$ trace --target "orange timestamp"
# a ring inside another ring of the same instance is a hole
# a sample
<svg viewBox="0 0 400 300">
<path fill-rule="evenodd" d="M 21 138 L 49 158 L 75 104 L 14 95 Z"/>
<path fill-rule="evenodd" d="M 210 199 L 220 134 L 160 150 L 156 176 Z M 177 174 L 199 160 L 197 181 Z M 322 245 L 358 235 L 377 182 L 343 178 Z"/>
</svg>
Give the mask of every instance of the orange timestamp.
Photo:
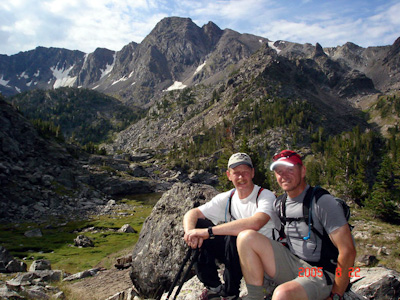
<svg viewBox="0 0 400 300">
<path fill-rule="evenodd" d="M 301 277 L 322 277 L 323 275 L 323 268 L 321 267 L 300 267 L 299 270 L 298 276 Z M 358 267 L 355 268 L 351 267 L 348 271 L 348 277 L 352 278 L 356 278 L 361 276 L 358 273 L 362 270 Z M 342 268 L 338 267 L 335 271 L 335 276 L 340 277 L 344 274 L 343 273 Z"/>
<path fill-rule="evenodd" d="M 355 267 L 350 267 L 348 273 L 348 277 L 353 278 L 357 278 L 361 276 L 358 274 L 361 270 L 359 267 L 353 268 Z M 336 268 L 335 274 L 337 277 L 341 277 L 342 275 L 342 268 L 338 267 L 339 268 Z"/>
</svg>

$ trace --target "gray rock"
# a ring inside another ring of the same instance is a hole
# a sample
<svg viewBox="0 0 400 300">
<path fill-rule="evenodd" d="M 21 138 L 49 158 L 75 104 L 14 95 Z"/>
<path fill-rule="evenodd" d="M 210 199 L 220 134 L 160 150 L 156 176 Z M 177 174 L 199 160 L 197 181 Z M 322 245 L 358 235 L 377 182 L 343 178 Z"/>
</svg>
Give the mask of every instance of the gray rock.
<svg viewBox="0 0 400 300">
<path fill-rule="evenodd" d="M 356 265 L 359 266 L 368 267 L 376 265 L 378 262 L 378 260 L 376 256 L 372 255 L 364 255 L 358 258 L 357 257 Z"/>
<path fill-rule="evenodd" d="M 27 268 L 27 265 L 23 262 L 17 260 L 9 253 L 7 249 L 1 246 L 0 247 L 0 273 L 9 273 L 22 272 L 26 272 Z"/>
<path fill-rule="evenodd" d="M 38 228 L 34 229 L 28 231 L 24 233 L 25 236 L 29 238 L 34 237 L 41 237 L 43 236 L 42 231 Z"/>
<path fill-rule="evenodd" d="M 25 299 L 25 297 L 20 295 L 16 292 L 12 290 L 10 290 L 6 287 L 0 287 L 0 299 Z"/>
<path fill-rule="evenodd" d="M 203 170 L 198 170 L 200 171 L 195 170 L 197 171 L 194 171 L 188 176 L 191 182 L 196 183 L 200 183 L 210 185 L 216 185 L 218 182 L 218 177 L 215 175 L 210 173 Z"/>
<path fill-rule="evenodd" d="M 44 270 L 51 270 L 51 262 L 48 260 L 34 260 L 29 269 L 29 271 L 33 271 Z"/>
<path fill-rule="evenodd" d="M 132 255 L 126 255 L 126 256 L 118 258 L 116 264 L 114 266 L 118 269 L 126 269 L 130 267 L 131 265 L 132 259 Z"/>
<path fill-rule="evenodd" d="M 17 290 L 18 291 L 21 287 L 25 286 L 34 285 L 40 282 L 55 282 L 60 281 L 63 277 L 63 271 L 59 270 L 39 270 L 41 271 L 28 272 L 19 274 L 14 278 L 6 282 L 7 287 L 13 290 Z"/>
<path fill-rule="evenodd" d="M 352 290 L 358 294 L 362 295 L 368 299 L 390 300 L 395 299 L 399 299 L 400 295 L 400 274 L 396 271 L 388 269 L 382 267 L 368 268 L 364 268 L 362 267 L 358 270 L 358 268 L 354 274 Z"/>
<path fill-rule="evenodd" d="M 51 299 L 51 298 L 47 293 L 47 292 L 46 288 L 41 286 L 35 285 L 35 286 L 28 288 L 25 289 L 24 292 L 27 295 L 28 299 L 33 299 L 44 300 Z"/>
<path fill-rule="evenodd" d="M 15 259 L 9 261 L 5 268 L 7 273 L 25 272 L 27 271 L 27 267 L 26 263 L 19 261 Z"/>
<path fill-rule="evenodd" d="M 129 172 L 132 176 L 137 177 L 149 177 L 149 175 L 147 171 L 143 168 L 143 166 L 136 164 L 131 164 L 129 167 L 130 171 Z"/>
<path fill-rule="evenodd" d="M 142 296 L 147 297 L 154 297 L 161 296 L 162 292 L 168 289 L 178 271 L 183 258 L 187 250 L 186 246 L 182 238 L 183 234 L 182 220 L 184 215 L 188 210 L 208 201 L 218 193 L 214 188 L 210 186 L 190 183 L 176 183 L 169 191 L 165 192 L 161 198 L 154 207 L 151 214 L 146 220 L 143 225 L 139 239 L 132 253 L 132 267 L 130 275 L 134 285 Z"/>
<path fill-rule="evenodd" d="M 8 251 L 7 249 L 0 245 L 0 262 L 3 262 L 4 264 L 5 265 L 14 258 Z"/>
<path fill-rule="evenodd" d="M 125 233 L 137 233 L 137 231 L 128 224 L 126 224 L 122 226 L 118 231 L 118 232 Z"/>
<path fill-rule="evenodd" d="M 93 276 L 97 274 L 97 273 L 102 270 L 99 268 L 92 268 L 94 269 L 87 270 L 80 272 L 77 273 L 69 276 L 63 279 L 63 281 L 71 281 L 79 279 L 83 279 L 84 278 Z"/>
<path fill-rule="evenodd" d="M 89 237 L 82 235 L 78 235 L 77 238 L 74 239 L 74 245 L 78 247 L 94 247 L 94 243 L 93 242 Z"/>
</svg>

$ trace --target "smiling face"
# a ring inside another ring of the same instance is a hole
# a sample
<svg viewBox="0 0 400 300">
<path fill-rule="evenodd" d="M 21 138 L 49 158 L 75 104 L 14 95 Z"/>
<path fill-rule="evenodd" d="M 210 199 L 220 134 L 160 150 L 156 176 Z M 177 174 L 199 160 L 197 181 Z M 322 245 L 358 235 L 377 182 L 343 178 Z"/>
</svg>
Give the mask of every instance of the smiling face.
<svg viewBox="0 0 400 300">
<path fill-rule="evenodd" d="M 306 170 L 304 166 L 298 164 L 293 166 L 289 166 L 279 165 L 274 168 L 275 175 L 278 183 L 283 190 L 288 193 L 291 198 L 298 196 L 305 189 L 306 185 L 305 178 Z"/>
<path fill-rule="evenodd" d="M 253 181 L 254 175 L 254 168 L 252 168 L 246 165 L 243 164 L 238 166 L 237 167 L 228 169 L 226 173 L 228 177 L 228 178 L 234 185 L 236 189 L 239 193 L 240 199 L 245 198 L 252 192 L 254 185 L 252 179 Z"/>
</svg>

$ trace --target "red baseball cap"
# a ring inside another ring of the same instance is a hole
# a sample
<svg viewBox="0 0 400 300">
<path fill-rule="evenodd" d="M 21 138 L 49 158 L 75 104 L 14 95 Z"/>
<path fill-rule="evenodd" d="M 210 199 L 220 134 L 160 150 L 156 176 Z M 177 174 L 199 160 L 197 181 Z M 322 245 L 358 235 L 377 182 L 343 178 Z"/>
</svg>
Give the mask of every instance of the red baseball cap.
<svg viewBox="0 0 400 300">
<path fill-rule="evenodd" d="M 277 165 L 293 166 L 297 164 L 303 165 L 302 160 L 299 154 L 298 155 L 295 151 L 289 150 L 283 150 L 279 153 L 274 155 L 273 158 L 273 162 L 270 167 L 270 169 L 272 172 Z"/>
</svg>

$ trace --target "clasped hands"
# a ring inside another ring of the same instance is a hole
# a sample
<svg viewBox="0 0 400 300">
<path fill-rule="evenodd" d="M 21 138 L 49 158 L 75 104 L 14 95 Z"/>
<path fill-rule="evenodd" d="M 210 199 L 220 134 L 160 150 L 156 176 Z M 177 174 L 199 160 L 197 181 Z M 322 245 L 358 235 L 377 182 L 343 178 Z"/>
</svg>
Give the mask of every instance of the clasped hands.
<svg viewBox="0 0 400 300">
<path fill-rule="evenodd" d="M 188 246 L 194 249 L 200 248 L 202 245 L 204 240 L 209 238 L 209 234 L 207 228 L 196 228 L 186 232 L 184 236 L 184 239 Z"/>
</svg>

